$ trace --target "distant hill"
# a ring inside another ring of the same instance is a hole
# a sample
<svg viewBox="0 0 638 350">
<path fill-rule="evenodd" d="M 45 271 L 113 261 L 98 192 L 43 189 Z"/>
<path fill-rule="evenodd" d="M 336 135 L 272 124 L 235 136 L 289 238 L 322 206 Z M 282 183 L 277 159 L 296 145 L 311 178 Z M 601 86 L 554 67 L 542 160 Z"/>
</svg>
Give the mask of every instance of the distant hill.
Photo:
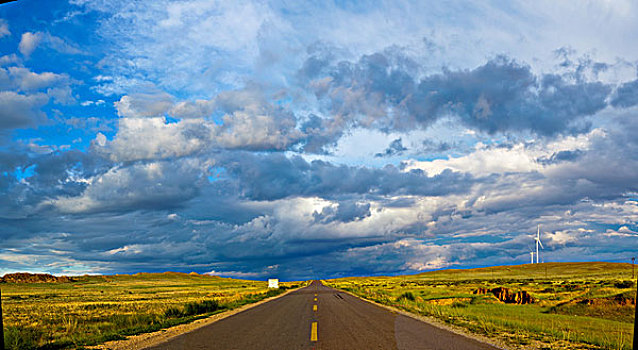
<svg viewBox="0 0 638 350">
<path fill-rule="evenodd" d="M 24 273 L 18 272 L 20 273 L 13 273 L 7 274 L 0 278 L 0 283 L 60 283 L 73 282 L 75 281 L 72 277 L 62 276 L 58 277 L 50 274 L 40 274 Z"/>
<path fill-rule="evenodd" d="M 155 281 L 178 280 L 235 280 L 240 281 L 242 280 L 225 278 L 192 272 L 188 273 L 166 271 L 168 272 L 150 273 L 144 272 L 132 274 L 100 275 L 64 276 L 59 276 L 43 273 L 31 273 L 19 272 L 7 274 L 0 278 L 0 283 L 58 283 L 81 282 L 125 281 Z"/>
</svg>

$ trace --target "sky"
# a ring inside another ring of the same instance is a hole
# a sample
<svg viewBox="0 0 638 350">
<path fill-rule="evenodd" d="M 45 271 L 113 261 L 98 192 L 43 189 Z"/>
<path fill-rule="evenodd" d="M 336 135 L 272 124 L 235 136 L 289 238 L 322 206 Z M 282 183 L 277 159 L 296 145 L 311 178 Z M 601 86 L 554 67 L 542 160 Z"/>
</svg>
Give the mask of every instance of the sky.
<svg viewBox="0 0 638 350">
<path fill-rule="evenodd" d="M 286 280 L 365 275 L 397 275 L 440 269 L 529 263 L 538 224 L 543 244 L 539 261 L 595 261 L 628 262 L 638 248 L 638 14 L 638 3 L 630 0 L 533 1 L 237 1 L 21 0 L 0 6 L 0 274 L 22 271 L 72 275 L 173 271 L 194 272 L 249 279 L 276 277 Z"/>
</svg>

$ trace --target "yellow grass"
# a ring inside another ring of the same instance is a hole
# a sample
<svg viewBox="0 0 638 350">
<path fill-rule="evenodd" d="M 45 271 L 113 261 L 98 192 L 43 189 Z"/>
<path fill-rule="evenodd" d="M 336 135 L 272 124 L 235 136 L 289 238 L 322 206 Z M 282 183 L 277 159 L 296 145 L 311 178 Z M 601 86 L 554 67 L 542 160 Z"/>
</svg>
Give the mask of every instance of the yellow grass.
<svg viewBox="0 0 638 350">
<path fill-rule="evenodd" d="M 90 345 L 114 339 L 120 339 L 125 335 L 156 330 L 176 324 L 191 321 L 197 318 L 260 300 L 275 293 L 267 293 L 267 282 L 230 279 L 203 275 L 172 273 L 148 274 L 77 277 L 78 282 L 64 283 L 1 283 L 6 345 L 11 349 L 31 349 L 41 347 L 52 349 Z M 285 288 L 297 283 L 279 283 Z M 188 303 L 192 307 L 187 310 Z"/>
</svg>

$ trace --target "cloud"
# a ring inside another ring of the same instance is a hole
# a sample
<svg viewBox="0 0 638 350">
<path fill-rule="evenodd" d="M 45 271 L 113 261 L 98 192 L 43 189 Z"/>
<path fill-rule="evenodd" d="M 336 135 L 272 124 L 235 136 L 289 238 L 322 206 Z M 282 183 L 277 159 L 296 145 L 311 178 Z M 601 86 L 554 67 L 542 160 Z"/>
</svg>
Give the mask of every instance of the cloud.
<svg viewBox="0 0 638 350">
<path fill-rule="evenodd" d="M 118 115 L 122 117 L 133 118 L 146 117 L 162 117 L 173 105 L 173 97 L 165 92 L 157 92 L 141 93 L 123 96 L 115 105 Z"/>
<path fill-rule="evenodd" d="M 200 176 L 207 166 L 195 160 L 184 160 L 177 162 L 155 162 L 143 164 L 136 164 L 126 167 L 113 167 L 106 172 L 88 179 L 89 184 L 80 196 L 62 196 L 55 198 L 48 203 L 63 213 L 81 213 L 106 211 L 119 212 L 144 209 L 153 210 L 178 207 L 184 202 L 194 197 L 198 192 Z"/>
<path fill-rule="evenodd" d="M 21 67 L 8 67 L 7 69 L 8 73 L 16 87 L 23 91 L 36 91 L 48 87 L 69 83 L 69 76 L 65 74 L 58 74 L 50 72 L 36 73 L 27 68 Z"/>
<path fill-rule="evenodd" d="M 12 66 L 5 68 L 0 67 L 0 129 L 9 129 L 31 127 L 38 125 L 47 120 L 46 115 L 42 112 L 41 108 L 48 104 L 51 99 L 58 104 L 75 102 L 70 86 L 72 82 L 67 74 L 59 74 L 48 72 L 36 73 L 27 68 Z"/>
<path fill-rule="evenodd" d="M 313 217 L 316 222 L 328 223 L 333 221 L 348 222 L 362 219 L 371 215 L 369 203 L 359 203 L 351 201 L 339 202 L 336 207 L 330 206 L 324 207 L 321 212 L 313 211 Z"/>
<path fill-rule="evenodd" d="M 93 149 L 100 154 L 104 155 L 114 161 L 125 161 L 161 159 L 189 156 L 204 152 L 211 152 L 217 149 L 234 149 L 260 151 L 285 150 L 295 144 L 300 137 L 300 133 L 295 130 L 295 119 L 286 116 L 256 115 L 242 111 L 238 111 L 230 115 L 223 116 L 221 124 L 201 119 L 186 119 L 176 122 L 169 122 L 164 118 L 121 118 L 118 122 L 118 131 L 113 140 L 109 141 L 102 137 L 93 143 Z"/>
<path fill-rule="evenodd" d="M 604 235 L 610 237 L 638 237 L 638 232 L 634 231 L 630 229 L 626 226 L 622 226 L 616 230 L 611 229 L 607 229 Z"/>
<path fill-rule="evenodd" d="M 540 169 L 534 157 L 525 146 L 524 144 L 517 144 L 510 148 L 504 147 L 488 147 L 482 144 L 477 144 L 474 151 L 467 155 L 459 157 L 452 157 L 445 159 L 437 159 L 430 161 L 425 161 L 407 160 L 405 163 L 406 169 L 421 169 L 429 174 L 438 174 L 447 169 L 455 171 L 465 172 L 473 174 L 477 176 L 485 176 L 496 173 L 497 174 L 511 172 L 531 172 Z"/>
<path fill-rule="evenodd" d="M 313 82 L 330 77 L 320 91 L 315 89 L 318 98 L 329 107 L 328 113 L 340 116 L 364 127 L 403 131 L 416 126 L 427 127 L 440 118 L 453 115 L 468 127 L 491 134 L 510 131 L 519 132 L 530 131 L 540 135 L 552 136 L 561 133 L 581 132 L 589 127 L 584 118 L 598 112 L 607 106 L 606 100 L 611 90 L 608 85 L 598 82 L 569 81 L 561 76 L 553 74 L 535 75 L 528 66 L 502 56 L 491 60 L 481 66 L 468 70 L 454 70 L 444 69 L 442 73 L 429 75 L 417 80 L 414 72 L 416 64 L 407 58 L 401 59 L 401 53 L 390 50 L 365 56 L 355 63 L 344 61 L 327 64 L 309 76 L 304 72 L 313 88 Z"/>
<path fill-rule="evenodd" d="M 403 146 L 401 138 L 393 140 L 388 147 L 383 153 L 379 153 L 375 154 L 375 157 L 386 157 L 403 154 L 402 153 L 402 152 L 407 150 L 408 149 Z"/>
<path fill-rule="evenodd" d="M 576 149 L 578 150 L 565 150 L 553 153 L 549 158 L 545 157 L 540 158 L 536 161 L 543 164 L 550 164 L 562 162 L 567 161 L 575 161 L 583 155 L 584 151 Z"/>
<path fill-rule="evenodd" d="M 0 129 L 8 129 L 21 128 L 33 126 L 47 119 L 45 114 L 40 111 L 41 107 L 48 103 L 48 97 L 41 93 L 29 95 L 24 95 L 9 91 L 0 91 Z"/>
<path fill-rule="evenodd" d="M 26 32 L 22 34 L 20 43 L 19 44 L 19 50 L 24 56 L 29 57 L 39 44 L 42 39 L 42 33 L 38 32 L 34 33 L 30 32 Z"/>
<path fill-rule="evenodd" d="M 180 157 L 196 153 L 206 148 L 211 140 L 210 123 L 191 120 L 185 120 L 175 123 L 167 123 L 165 118 L 152 118 L 121 118 L 118 122 L 118 131 L 113 141 L 107 141 L 103 135 L 97 138 L 93 145 L 95 151 L 117 162 L 126 161 L 162 159 Z"/>
<path fill-rule="evenodd" d="M 216 108 L 214 100 L 207 100 L 200 99 L 193 101 L 182 101 L 177 103 L 170 109 L 169 114 L 175 117 L 180 118 L 204 118 L 210 116 Z"/>
<path fill-rule="evenodd" d="M 93 144 L 93 149 L 115 161 L 127 161 L 147 159 L 163 159 L 171 157 L 181 157 L 218 149 L 233 149 L 257 151 L 281 151 L 290 149 L 304 140 L 305 134 L 297 128 L 297 118 L 290 110 L 267 101 L 262 90 L 252 88 L 221 93 L 210 100 L 185 101 L 174 103 L 172 95 L 157 91 L 123 96 L 115 105 L 120 117 L 117 133 L 112 141 L 102 140 Z"/>
<path fill-rule="evenodd" d="M 634 106 L 638 104 L 638 79 L 630 82 L 625 83 L 618 87 L 613 96 L 611 101 L 611 105 L 615 107 L 619 107 L 626 108 Z"/>
<path fill-rule="evenodd" d="M 84 54 L 84 52 L 80 49 L 60 38 L 52 35 L 47 32 L 24 32 L 21 37 L 18 49 L 23 56 L 27 58 L 35 51 L 38 46 L 43 45 L 64 54 Z"/>
<path fill-rule="evenodd" d="M 230 153 L 218 159 L 217 166 L 224 167 L 230 176 L 240 181 L 242 194 L 247 197 L 257 200 L 273 200 L 293 196 L 320 196 L 324 198 L 331 198 L 348 194 L 369 195 L 373 196 L 402 195 L 436 196 L 467 191 L 474 180 L 469 176 L 447 170 L 431 177 L 421 170 L 404 171 L 392 166 L 387 166 L 381 169 L 362 167 L 351 167 L 319 161 L 308 162 L 297 156 L 289 158 L 280 154 L 255 155 L 248 153 Z"/>
<path fill-rule="evenodd" d="M 268 5 L 252 2 L 230 3 L 190 0 L 182 2 L 161 1 L 152 3 L 104 2 L 73 2 L 87 11 L 97 11 L 105 20 L 98 22 L 98 30 L 101 36 L 114 50 L 107 53 L 102 61 L 104 70 L 112 73 L 119 78 L 101 84 L 101 90 L 110 93 L 124 93 L 138 86 L 140 81 L 153 81 L 161 88 L 171 91 L 185 91 L 196 92 L 200 95 L 220 92 L 216 85 L 220 82 L 226 88 L 238 88 L 242 86 L 242 81 L 251 70 L 251 66 L 259 52 L 258 39 L 266 34 L 264 28 L 277 26 L 278 19 Z M 125 32 L 121 31 L 124 25 L 129 29 Z"/>
<path fill-rule="evenodd" d="M 0 38 L 11 35 L 11 33 L 9 29 L 8 22 L 4 19 L 0 19 Z"/>
<path fill-rule="evenodd" d="M 296 128 L 297 124 L 297 118 L 295 114 L 285 107 L 269 101 L 265 92 L 260 86 L 250 86 L 245 89 L 222 92 L 214 98 L 216 109 L 225 112 L 218 127 L 214 128 L 214 142 L 222 148 L 252 150 L 286 150 L 301 140 L 303 136 L 302 132 Z"/>
<path fill-rule="evenodd" d="M 263 277 L 264 275 L 263 273 L 253 272 L 230 271 L 220 271 L 212 270 L 210 271 L 205 273 L 206 275 L 226 277 L 236 278 L 243 279 L 251 279 Z"/>
<path fill-rule="evenodd" d="M 249 113 L 242 111 L 238 111 L 230 115 L 223 116 L 223 124 L 215 129 L 214 141 L 224 148 L 236 149 L 259 150 L 285 150 L 301 138 L 301 133 L 295 129 L 296 123 L 296 119 L 291 115 L 282 114 L 278 115 L 258 114 Z"/>
</svg>

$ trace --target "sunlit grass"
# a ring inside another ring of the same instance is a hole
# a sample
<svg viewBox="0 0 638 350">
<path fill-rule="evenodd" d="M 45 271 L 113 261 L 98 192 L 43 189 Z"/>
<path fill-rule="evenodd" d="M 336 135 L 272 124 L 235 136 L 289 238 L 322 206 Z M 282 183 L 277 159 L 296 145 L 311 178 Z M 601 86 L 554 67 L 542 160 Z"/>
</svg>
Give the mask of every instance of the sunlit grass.
<svg viewBox="0 0 638 350">
<path fill-rule="evenodd" d="M 166 273 L 162 274 L 149 274 L 77 277 L 78 282 L 66 283 L 1 284 L 6 344 L 8 349 L 61 348 L 72 348 L 97 344 L 109 340 L 121 339 L 128 335 L 158 330 L 170 326 L 187 322 L 275 295 L 280 291 L 268 291 L 266 282 L 229 279 L 210 276 Z M 279 283 L 284 287 L 290 287 L 294 283 Z"/>
</svg>

